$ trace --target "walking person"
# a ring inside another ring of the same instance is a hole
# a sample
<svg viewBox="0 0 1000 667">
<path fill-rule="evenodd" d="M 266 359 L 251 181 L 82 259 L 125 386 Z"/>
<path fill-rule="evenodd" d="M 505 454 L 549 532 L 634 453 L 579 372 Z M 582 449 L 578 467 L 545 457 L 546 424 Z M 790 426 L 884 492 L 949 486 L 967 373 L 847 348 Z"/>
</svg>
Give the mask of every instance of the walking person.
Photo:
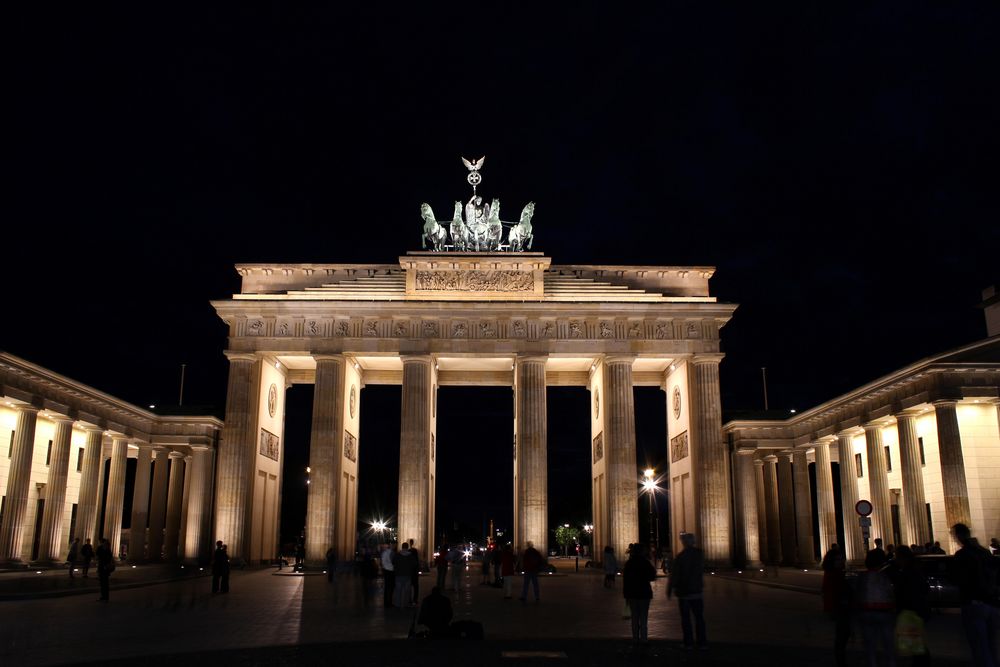
<svg viewBox="0 0 1000 667">
<path fill-rule="evenodd" d="M 638 645 L 646 645 L 648 638 L 647 625 L 650 602 L 653 596 L 651 582 L 656 580 L 656 573 L 655 569 L 648 559 L 648 549 L 643 545 L 636 545 L 622 571 L 623 579 L 623 594 L 630 608 L 632 636 L 633 642 Z"/>
<path fill-rule="evenodd" d="M 392 544 L 386 543 L 380 555 L 381 559 L 381 566 L 383 577 L 383 585 L 384 589 L 383 602 L 384 607 L 389 608 L 394 607 L 395 576 L 393 560 L 395 551 Z"/>
<path fill-rule="evenodd" d="M 90 538 L 86 538 L 84 544 L 80 550 L 80 555 L 82 559 L 82 575 L 85 579 L 89 577 L 89 571 L 91 563 L 95 556 L 95 552 L 94 548 L 91 544 Z"/>
<path fill-rule="evenodd" d="M 68 567 L 69 577 L 74 579 L 74 567 L 78 557 L 80 545 L 79 538 L 73 538 L 69 549 L 66 562 Z"/>
<path fill-rule="evenodd" d="M 213 594 L 218 593 L 229 593 L 229 587 L 230 566 L 227 548 L 221 540 L 216 541 L 216 549 L 213 555 L 212 564 L 212 582 L 211 589 Z"/>
<path fill-rule="evenodd" d="M 509 543 L 503 549 L 500 558 L 500 569 L 504 594 L 504 599 L 512 599 L 512 590 L 513 578 L 515 571 L 515 558 L 512 547 Z"/>
<path fill-rule="evenodd" d="M 451 578 L 452 582 L 452 591 L 459 592 L 461 585 L 461 576 L 464 569 L 463 559 L 465 558 L 465 553 L 456 545 L 449 552 L 447 557 L 450 565 Z"/>
<path fill-rule="evenodd" d="M 522 603 L 526 602 L 529 584 L 530 583 L 533 587 L 535 602 L 539 603 L 539 588 L 538 575 L 543 563 L 542 555 L 535 549 L 532 541 L 527 541 L 526 548 L 521 557 L 521 567 L 523 574 L 522 592 L 520 599 Z"/>
<path fill-rule="evenodd" d="M 952 533 L 962 546 L 955 554 L 952 565 L 951 573 L 959 589 L 962 621 L 975 664 L 984 667 L 997 667 L 996 641 L 995 628 L 1000 621 L 1000 599 L 996 598 L 1000 577 L 1000 561 L 991 556 L 988 550 L 980 545 L 967 525 L 959 523 L 952 526 Z"/>
<path fill-rule="evenodd" d="M 615 581 L 618 569 L 618 564 L 615 556 L 613 547 L 609 545 L 604 548 L 603 555 L 603 567 L 605 575 L 603 584 L 605 588 L 614 588 Z"/>
<path fill-rule="evenodd" d="M 704 619 L 703 580 L 704 558 L 703 551 L 695 546 L 695 536 L 691 533 L 683 533 L 681 537 L 682 549 L 674 561 L 667 587 L 667 596 L 669 600 L 673 593 L 677 595 L 681 615 L 684 649 L 694 648 L 696 637 L 699 649 L 707 649 L 707 638 Z M 692 632 L 692 615 L 694 619 L 694 632 Z"/>
<path fill-rule="evenodd" d="M 100 543 L 96 549 L 97 567 L 98 575 L 100 586 L 100 597 L 97 601 L 109 601 L 110 576 L 115 568 L 114 558 L 109 541 L 105 538 L 101 538 Z"/>
<path fill-rule="evenodd" d="M 858 618 L 868 665 L 877 665 L 877 657 L 880 646 L 885 656 L 885 663 L 891 667 L 896 666 L 894 639 L 895 622 L 896 618 L 893 588 L 890 578 L 881 570 L 885 563 L 885 552 L 875 548 L 866 554 L 865 563 L 866 571 L 858 576 L 856 602 L 858 609 Z"/>
<path fill-rule="evenodd" d="M 448 544 L 442 544 L 435 557 L 434 562 L 437 577 L 436 582 L 437 588 L 442 591 L 445 590 L 445 584 L 447 575 L 448 563 Z"/>
<path fill-rule="evenodd" d="M 851 636 L 851 590 L 846 581 L 846 558 L 842 550 L 837 544 L 833 544 L 824 557 L 821 566 L 824 572 L 822 586 L 823 611 L 831 616 L 835 624 L 834 654 L 836 667 L 846 667 L 846 648 Z"/>
</svg>

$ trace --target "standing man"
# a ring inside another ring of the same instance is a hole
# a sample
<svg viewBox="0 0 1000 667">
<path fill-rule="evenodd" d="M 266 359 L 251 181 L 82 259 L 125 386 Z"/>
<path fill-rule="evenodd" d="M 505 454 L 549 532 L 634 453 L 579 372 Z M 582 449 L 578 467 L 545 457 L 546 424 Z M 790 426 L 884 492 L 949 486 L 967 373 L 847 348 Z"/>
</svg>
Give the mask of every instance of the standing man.
<svg viewBox="0 0 1000 667">
<path fill-rule="evenodd" d="M 681 538 L 683 548 L 674 561 L 667 588 L 668 599 L 676 592 L 679 603 L 682 625 L 684 648 L 691 649 L 694 645 L 691 618 L 693 614 L 699 649 L 707 649 L 707 640 L 703 615 L 704 604 L 703 599 L 703 579 L 704 557 L 703 551 L 695 547 L 695 536 L 691 533 L 682 533 Z"/>
<path fill-rule="evenodd" d="M 101 538 L 100 543 L 96 551 L 96 555 L 98 563 L 97 567 L 100 586 L 100 597 L 97 601 L 109 601 L 109 581 L 111 573 L 115 568 L 114 558 L 109 541 L 105 538 Z"/>
<path fill-rule="evenodd" d="M 330 546 L 325 555 L 328 581 L 328 582 L 333 584 L 336 565 L 337 564 L 336 557 L 336 553 L 334 547 Z"/>
<path fill-rule="evenodd" d="M 408 607 L 415 603 L 412 597 L 412 580 L 416 572 L 416 562 L 409 548 L 409 542 L 403 542 L 398 552 L 394 554 L 393 564 L 395 569 L 396 579 L 395 604 L 399 607 Z"/>
<path fill-rule="evenodd" d="M 536 603 L 539 603 L 539 591 L 538 574 L 543 562 L 541 554 L 535 549 L 532 540 L 526 543 L 527 547 L 523 553 L 521 563 L 523 575 L 522 593 L 520 599 L 522 603 L 526 602 L 529 584 L 529 581 L 532 584 Z"/>
<path fill-rule="evenodd" d="M 461 575 L 464 567 L 462 563 L 465 554 L 456 544 L 449 552 L 447 558 L 450 563 L 452 584 L 452 591 L 459 592 L 461 585 Z"/>
<path fill-rule="evenodd" d="M 958 523 L 952 527 L 952 533 L 962 546 L 955 554 L 950 572 L 959 587 L 962 621 L 975 664 L 984 667 L 997 667 L 995 626 L 1000 620 L 1000 600 L 997 596 L 1000 578 L 1000 560 L 995 558 L 971 536 L 971 529 L 966 524 Z"/>
<path fill-rule="evenodd" d="M 83 560 L 83 577 L 88 579 L 90 566 L 95 554 L 90 538 L 86 538 L 84 545 L 81 548 L 80 554 Z"/>
<path fill-rule="evenodd" d="M 390 543 L 385 544 L 381 553 L 381 566 L 383 575 L 384 587 L 384 607 L 389 608 L 393 607 L 393 601 L 395 586 L 395 575 L 393 561 L 394 552 Z"/>
<path fill-rule="evenodd" d="M 437 576 L 437 588 L 444 592 L 448 563 L 448 544 L 442 544 L 434 560 Z"/>
<path fill-rule="evenodd" d="M 419 601 L 419 575 L 422 568 L 422 562 L 419 556 L 419 552 L 415 545 L 415 541 L 411 538 L 409 542 L 411 554 L 411 558 L 415 561 L 415 567 L 412 578 L 411 583 L 413 591 L 413 602 L 418 605 Z"/>
<path fill-rule="evenodd" d="M 227 549 L 223 542 L 220 540 L 216 542 L 216 549 L 213 556 L 212 567 L 212 593 L 229 593 L 229 581 L 230 567 Z"/>
<path fill-rule="evenodd" d="M 651 582 L 655 581 L 657 575 L 655 569 L 648 559 L 648 548 L 644 545 L 636 545 L 633 549 L 630 556 L 623 569 L 623 593 L 626 601 L 630 608 L 633 644 L 644 645 L 648 640 L 648 631 L 647 627 L 649 606 L 653 596 Z"/>
<path fill-rule="evenodd" d="M 70 578 L 74 578 L 74 565 L 78 558 L 79 550 L 80 547 L 79 538 L 73 538 L 67 557 L 67 563 Z"/>
</svg>

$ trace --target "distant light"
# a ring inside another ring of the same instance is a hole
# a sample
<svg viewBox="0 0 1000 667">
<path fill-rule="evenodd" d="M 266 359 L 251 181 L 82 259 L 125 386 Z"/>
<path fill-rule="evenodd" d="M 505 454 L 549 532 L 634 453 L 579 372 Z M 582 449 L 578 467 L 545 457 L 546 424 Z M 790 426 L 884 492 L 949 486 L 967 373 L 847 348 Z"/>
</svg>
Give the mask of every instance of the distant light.
<svg viewBox="0 0 1000 667">
<path fill-rule="evenodd" d="M 276 361 L 275 363 L 275 367 L 276 369 L 280 369 L 281 368 L 281 364 L 280 361 Z"/>
<path fill-rule="evenodd" d="M 791 414 L 795 414 L 796 412 L 796 410 L 795 409 L 791 409 L 790 412 Z"/>
<path fill-rule="evenodd" d="M 137 566 L 135 565 L 130 566 L 133 568 L 131 569 L 136 569 Z"/>
<path fill-rule="evenodd" d="M 306 466 L 306 471 L 307 473 L 311 473 L 311 466 Z"/>
<path fill-rule="evenodd" d="M 200 566 L 199 571 L 203 571 L 204 569 L 205 568 L 201 567 Z"/>
<path fill-rule="evenodd" d="M 643 473 L 644 477 L 648 478 L 652 478 L 653 477 L 655 473 L 654 469 L 650 468 L 646 468 Z"/>
<path fill-rule="evenodd" d="M 36 571 L 36 575 L 37 574 L 41 575 L 42 573 L 42 571 Z"/>
<path fill-rule="evenodd" d="M 742 570 L 738 570 L 738 574 L 742 574 Z"/>
<path fill-rule="evenodd" d="M 571 525 L 567 523 L 565 524 L 564 525 L 565 528 L 569 528 L 570 526 Z"/>
<path fill-rule="evenodd" d="M 763 572 L 764 572 L 764 569 L 761 569 L 758 571 Z"/>
<path fill-rule="evenodd" d="M 711 571 L 711 575 L 715 575 L 715 574 L 714 570 L 712 573 Z"/>
<path fill-rule="evenodd" d="M 310 480 L 306 480 L 306 484 L 308 485 L 310 484 Z"/>
<path fill-rule="evenodd" d="M 803 569 L 803 572 L 808 572 L 808 569 Z"/>
<path fill-rule="evenodd" d="M 156 408 L 155 404 L 150 404 L 149 407 L 149 409 L 154 409 Z"/>
</svg>

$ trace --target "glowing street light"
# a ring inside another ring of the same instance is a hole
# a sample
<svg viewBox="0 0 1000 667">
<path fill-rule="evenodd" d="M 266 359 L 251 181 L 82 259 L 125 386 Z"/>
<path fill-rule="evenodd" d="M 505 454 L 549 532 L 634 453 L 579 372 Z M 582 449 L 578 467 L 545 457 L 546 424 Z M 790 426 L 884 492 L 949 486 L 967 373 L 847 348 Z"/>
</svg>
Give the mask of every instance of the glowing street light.
<svg viewBox="0 0 1000 667">
<path fill-rule="evenodd" d="M 653 507 L 655 494 L 658 488 L 655 478 L 655 469 L 648 468 L 643 471 L 643 477 L 642 488 L 648 494 L 649 500 L 649 532 L 650 530 L 649 542 L 654 554 L 658 552 L 655 536 L 656 527 L 654 521 L 654 511 Z"/>
</svg>

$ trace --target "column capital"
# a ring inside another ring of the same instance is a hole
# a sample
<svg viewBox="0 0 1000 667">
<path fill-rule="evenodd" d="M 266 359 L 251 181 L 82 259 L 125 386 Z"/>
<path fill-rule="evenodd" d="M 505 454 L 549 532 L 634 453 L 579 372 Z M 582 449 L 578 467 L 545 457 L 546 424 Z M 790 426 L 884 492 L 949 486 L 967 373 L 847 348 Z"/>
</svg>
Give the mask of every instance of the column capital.
<svg viewBox="0 0 1000 667">
<path fill-rule="evenodd" d="M 766 456 L 761 459 L 767 463 L 776 464 L 778 460 L 778 456 L 773 454 L 770 455 Z"/>
<path fill-rule="evenodd" d="M 761 458 L 754 458 L 753 462 L 755 466 L 763 467 L 765 461 Z"/>
<path fill-rule="evenodd" d="M 49 419 L 54 422 L 58 422 L 65 423 L 67 422 L 72 424 L 76 420 L 66 415 L 57 414 L 51 415 L 50 413 Z"/>
<path fill-rule="evenodd" d="M 176 460 L 179 459 L 183 459 L 185 455 L 180 452 L 176 451 L 170 451 L 168 455 L 168 458 Z"/>
<path fill-rule="evenodd" d="M 316 362 L 325 361 L 346 362 L 347 359 L 345 355 L 341 354 L 319 353 L 313 353 L 310 355 Z"/>
<path fill-rule="evenodd" d="M 224 354 L 230 362 L 240 361 L 255 362 L 258 358 L 257 354 L 252 352 L 243 352 L 227 350 L 223 352 Z"/>
<path fill-rule="evenodd" d="M 22 413 L 27 413 L 36 414 L 42 409 L 34 405 L 23 403 L 19 403 L 12 406 L 15 411 Z"/>
<path fill-rule="evenodd" d="M 403 364 L 412 363 L 418 363 L 430 366 L 434 361 L 431 355 L 417 355 L 406 354 L 400 355 L 400 359 Z"/>
<path fill-rule="evenodd" d="M 947 408 L 956 408 L 958 403 L 957 399 L 939 399 L 931 402 L 935 409 L 936 410 Z"/>
<path fill-rule="evenodd" d="M 753 449 L 737 449 L 735 453 L 739 456 L 753 456 L 757 451 Z"/>
<path fill-rule="evenodd" d="M 884 424 L 877 420 L 875 421 L 870 421 L 863 424 L 862 427 L 866 434 L 870 431 L 878 431 L 884 428 Z"/>
<path fill-rule="evenodd" d="M 627 364 L 631 365 L 634 361 L 636 357 L 635 355 L 621 354 L 612 354 L 604 356 L 603 360 L 606 365 L 619 364 Z"/>
<path fill-rule="evenodd" d="M 128 444 L 132 439 L 126 435 L 112 432 L 110 435 L 113 443 L 120 441 L 124 441 Z"/>
<path fill-rule="evenodd" d="M 710 363 L 719 364 L 725 356 L 724 353 L 699 353 L 689 358 L 687 361 L 692 364 L 706 364 Z"/>
<path fill-rule="evenodd" d="M 897 412 L 893 413 L 893 417 L 898 421 L 902 419 L 915 419 L 920 415 L 920 411 L 915 408 L 911 407 L 909 408 L 903 409 Z"/>
<path fill-rule="evenodd" d="M 545 364 L 549 358 L 548 355 L 530 354 L 518 354 L 515 358 L 515 364 L 536 363 L 540 363 Z"/>
</svg>

